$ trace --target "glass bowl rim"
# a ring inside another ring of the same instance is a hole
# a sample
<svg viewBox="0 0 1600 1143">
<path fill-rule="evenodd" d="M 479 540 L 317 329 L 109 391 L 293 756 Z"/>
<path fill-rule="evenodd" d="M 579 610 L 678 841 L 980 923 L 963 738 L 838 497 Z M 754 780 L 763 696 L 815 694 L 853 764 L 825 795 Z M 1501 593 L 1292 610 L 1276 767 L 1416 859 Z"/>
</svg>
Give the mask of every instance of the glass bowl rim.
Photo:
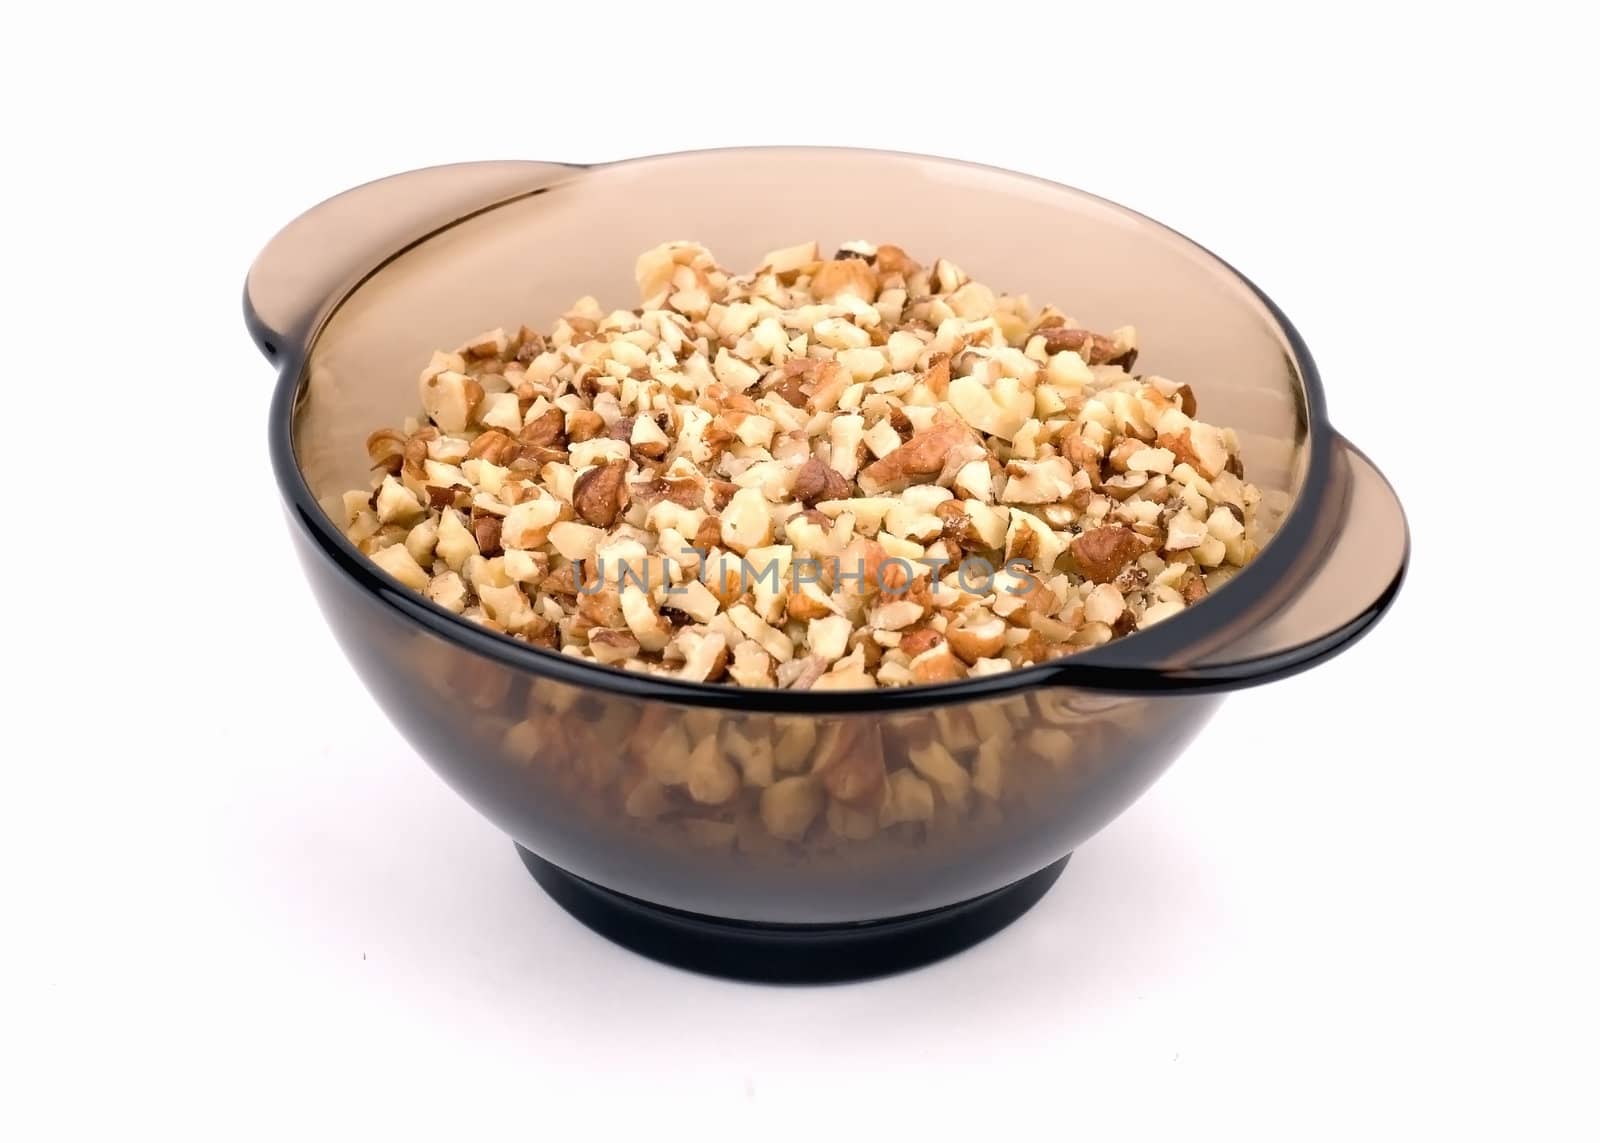
<svg viewBox="0 0 1600 1143">
<path fill-rule="evenodd" d="M 1096 647 L 1033 666 L 953 682 L 858 690 L 804 691 L 688 681 L 589 662 L 530 644 L 472 622 L 399 585 L 351 544 L 313 495 L 295 453 L 295 415 L 311 351 L 329 321 L 365 284 L 399 256 L 464 221 L 541 192 L 540 188 L 463 212 L 428 233 L 389 252 L 331 301 L 300 347 L 285 347 L 269 413 L 269 453 L 279 491 L 293 520 L 314 543 L 315 550 L 378 603 L 439 638 L 519 672 L 632 698 L 755 713 L 826 715 L 910 710 L 1017 694 L 1045 685 L 1117 694 L 1216 693 L 1292 674 L 1321 660 L 1287 651 L 1225 671 L 1188 674 L 1185 662 L 1208 637 L 1254 613 L 1252 603 L 1295 571 L 1330 505 L 1328 484 L 1335 432 L 1328 420 L 1320 374 L 1302 336 L 1272 299 L 1233 265 L 1181 232 L 1131 208 L 1070 185 L 992 165 L 915 153 L 869 148 L 756 146 L 687 150 L 591 164 L 566 164 L 574 173 L 709 156 L 824 153 L 907 160 L 997 175 L 1093 202 L 1133 222 L 1140 229 L 1161 231 L 1181 241 L 1243 285 L 1263 306 L 1287 344 L 1301 381 L 1299 406 L 1306 425 L 1304 473 L 1300 489 L 1275 534 L 1252 561 L 1213 596 L 1149 628 Z M 258 324 L 247 296 L 246 324 Z"/>
</svg>

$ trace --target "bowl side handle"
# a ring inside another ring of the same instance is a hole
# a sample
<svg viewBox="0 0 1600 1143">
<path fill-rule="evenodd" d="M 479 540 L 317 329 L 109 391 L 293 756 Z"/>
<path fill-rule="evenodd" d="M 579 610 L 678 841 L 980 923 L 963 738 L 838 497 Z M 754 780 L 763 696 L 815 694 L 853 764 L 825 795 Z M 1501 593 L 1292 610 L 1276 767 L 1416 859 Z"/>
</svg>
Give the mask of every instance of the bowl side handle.
<svg viewBox="0 0 1600 1143">
<path fill-rule="evenodd" d="M 1135 692 L 1217 693 L 1246 688 L 1295 674 L 1349 648 L 1373 627 L 1396 599 L 1408 566 L 1410 545 L 1406 518 L 1393 488 L 1367 457 L 1340 434 L 1330 433 L 1329 494 L 1309 528 L 1306 543 L 1266 598 L 1239 598 L 1244 583 L 1222 587 L 1217 599 L 1196 605 L 1195 622 L 1208 607 L 1218 619 L 1231 608 L 1239 621 L 1210 640 L 1199 653 L 1179 632 L 1178 617 L 1149 631 L 1150 637 L 1176 639 L 1170 651 L 1150 653 L 1160 644 L 1136 637 L 1097 649 L 1095 663 L 1068 658 L 1060 680 L 1112 690 Z"/>
<path fill-rule="evenodd" d="M 274 364 L 303 352 L 322 319 L 361 280 L 391 256 L 460 219 L 511 200 L 550 189 L 586 169 L 576 165 L 529 161 L 489 161 L 437 166 L 388 177 L 353 188 L 309 209 L 280 230 L 259 253 L 247 275 L 244 291 L 244 316 L 253 341 Z"/>
<path fill-rule="evenodd" d="M 1409 528 L 1398 495 L 1372 461 L 1342 435 L 1333 433 L 1330 480 L 1337 492 L 1326 508 L 1325 542 L 1307 549 L 1301 571 L 1292 577 L 1298 585 L 1270 616 L 1246 634 L 1176 672 L 1185 683 L 1219 691 L 1247 687 L 1296 673 L 1349 648 L 1371 628 L 1393 603 L 1405 578 L 1410 552 Z"/>
</svg>

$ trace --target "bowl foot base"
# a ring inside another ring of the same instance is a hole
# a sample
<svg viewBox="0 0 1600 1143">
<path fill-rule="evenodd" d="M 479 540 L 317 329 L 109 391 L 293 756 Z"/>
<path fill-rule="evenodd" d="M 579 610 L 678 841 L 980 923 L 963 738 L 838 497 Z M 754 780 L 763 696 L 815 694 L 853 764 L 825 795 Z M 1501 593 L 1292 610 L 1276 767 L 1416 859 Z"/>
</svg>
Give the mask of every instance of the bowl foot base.
<svg viewBox="0 0 1600 1143">
<path fill-rule="evenodd" d="M 722 919 L 671 909 L 624 895 L 578 877 L 542 859 L 519 845 L 518 852 L 534 879 L 568 913 L 604 937 L 647 957 L 696 972 L 739 979 L 781 983 L 819 983 L 862 979 L 915 968 L 957 953 L 1000 931 L 1032 907 L 1056 881 L 1068 861 L 1067 857 L 1013 884 L 969 900 L 927 912 L 861 923 L 777 925 Z"/>
</svg>

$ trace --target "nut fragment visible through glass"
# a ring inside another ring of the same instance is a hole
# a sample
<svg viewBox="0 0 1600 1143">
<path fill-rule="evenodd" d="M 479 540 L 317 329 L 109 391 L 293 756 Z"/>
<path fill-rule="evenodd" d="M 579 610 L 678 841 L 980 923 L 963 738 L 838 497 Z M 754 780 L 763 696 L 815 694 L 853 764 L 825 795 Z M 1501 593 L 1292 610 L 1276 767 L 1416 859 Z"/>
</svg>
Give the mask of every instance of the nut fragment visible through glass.
<svg viewBox="0 0 1600 1143">
<path fill-rule="evenodd" d="M 427 362 L 419 381 L 424 417 L 370 435 L 373 486 L 343 496 L 345 534 L 384 571 L 451 611 L 529 642 L 614 667 L 755 687 L 850 689 L 951 681 L 1048 661 L 1151 625 L 1202 599 L 1252 558 L 1263 541 L 1259 491 L 1244 480 L 1236 433 L 1198 420 L 1194 393 L 1179 381 L 1133 372 L 1139 343 L 1132 327 L 1090 332 L 1047 304 L 1035 313 L 1026 297 L 999 294 L 943 258 L 925 268 L 896 246 L 851 242 L 826 259 L 815 242 L 772 251 L 751 274 L 728 274 L 701 245 L 676 241 L 644 253 L 636 265 L 641 307 L 607 313 L 593 297 L 581 298 L 550 332 L 492 330 Z M 770 832 L 785 837 L 816 811 L 774 786 L 762 816 Z"/>
</svg>

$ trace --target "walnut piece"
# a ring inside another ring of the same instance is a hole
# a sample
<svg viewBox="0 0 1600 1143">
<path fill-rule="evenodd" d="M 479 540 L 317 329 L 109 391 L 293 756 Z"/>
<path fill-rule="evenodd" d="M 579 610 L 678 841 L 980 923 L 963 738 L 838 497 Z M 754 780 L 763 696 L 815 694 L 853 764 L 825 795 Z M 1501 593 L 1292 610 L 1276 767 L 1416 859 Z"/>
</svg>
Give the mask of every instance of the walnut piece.
<svg viewBox="0 0 1600 1143">
<path fill-rule="evenodd" d="M 627 462 L 620 460 L 613 460 L 589 469 L 578 476 L 573 489 L 572 501 L 574 509 L 583 520 L 598 527 L 608 528 L 616 521 L 628 503 L 627 476 Z"/>
</svg>

